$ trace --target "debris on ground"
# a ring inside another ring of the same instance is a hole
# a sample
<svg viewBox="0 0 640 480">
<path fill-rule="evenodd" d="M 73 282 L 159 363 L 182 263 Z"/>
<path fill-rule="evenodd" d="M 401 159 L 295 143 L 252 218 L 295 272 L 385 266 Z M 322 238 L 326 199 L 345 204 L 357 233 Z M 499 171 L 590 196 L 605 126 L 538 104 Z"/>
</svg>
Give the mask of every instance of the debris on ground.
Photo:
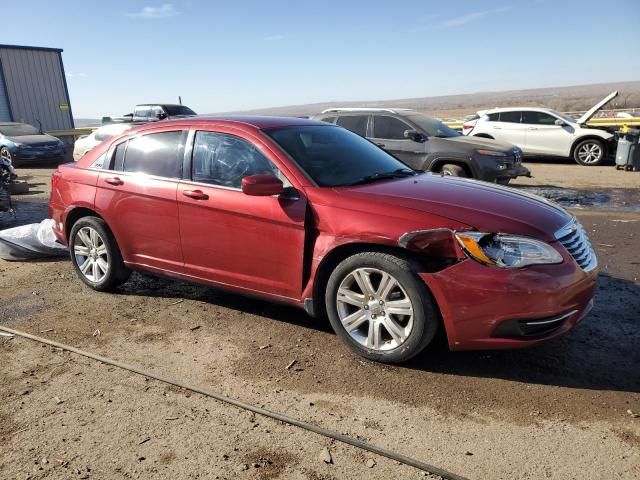
<svg viewBox="0 0 640 480">
<path fill-rule="evenodd" d="M 321 451 L 320 455 L 320 459 L 325 463 L 328 464 L 332 464 L 333 460 L 330 451 L 326 447 Z"/>
<path fill-rule="evenodd" d="M 54 398 L 55 403 L 58 405 L 62 404 L 63 403 L 65 402 L 58 397 L 56 395 Z"/>
<path fill-rule="evenodd" d="M 201 328 L 201 325 L 197 325 L 190 328 L 191 331 L 195 331 Z"/>
<path fill-rule="evenodd" d="M 628 408 L 627 413 L 630 415 L 634 418 L 640 418 L 640 413 L 633 412 L 630 408 L 629 410 Z"/>
<path fill-rule="evenodd" d="M 262 350 L 266 349 L 267 348 L 271 347 L 271 344 L 265 344 L 267 345 L 260 346 L 259 349 Z"/>
<path fill-rule="evenodd" d="M 366 466 L 369 468 L 373 468 L 376 464 L 375 460 L 370 458 L 366 462 Z"/>
<path fill-rule="evenodd" d="M 290 367 L 293 367 L 297 362 L 297 360 L 295 359 L 293 360 L 288 364 L 286 368 L 288 370 L 292 368 Z"/>
<path fill-rule="evenodd" d="M 46 219 L 39 223 L 24 225 L 0 231 L 0 258 L 9 261 L 21 261 L 60 256 L 68 256 L 67 248 L 57 242 L 57 238 L 53 232 L 54 221 L 50 219 Z"/>
<path fill-rule="evenodd" d="M 92 336 L 96 337 L 101 335 L 101 331 L 98 329 L 97 329 L 93 332 Z"/>
<path fill-rule="evenodd" d="M 176 305 L 183 302 L 184 300 L 185 299 L 180 299 L 178 300 L 173 302 L 168 305 L 171 306 Z"/>
<path fill-rule="evenodd" d="M 0 336 L 2 336 L 12 338 L 14 337 L 14 335 L 9 333 L 4 332 L 0 332 Z"/>
<path fill-rule="evenodd" d="M 143 440 L 138 443 L 138 445 L 141 445 L 151 440 L 151 438 L 147 436 Z"/>
</svg>

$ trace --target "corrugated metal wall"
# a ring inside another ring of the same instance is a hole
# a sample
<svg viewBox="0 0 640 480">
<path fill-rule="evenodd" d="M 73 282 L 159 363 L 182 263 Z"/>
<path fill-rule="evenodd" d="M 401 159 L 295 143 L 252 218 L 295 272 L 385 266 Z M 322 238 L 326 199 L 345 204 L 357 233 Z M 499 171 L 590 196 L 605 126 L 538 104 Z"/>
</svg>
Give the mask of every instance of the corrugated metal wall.
<svg viewBox="0 0 640 480">
<path fill-rule="evenodd" d="M 0 61 L 13 121 L 23 121 L 38 127 L 38 119 L 45 131 L 69 129 L 73 127 L 72 115 L 66 86 L 61 57 L 61 52 L 53 49 L 49 50 L 33 48 L 13 48 L 5 46 L 0 46 Z"/>
</svg>

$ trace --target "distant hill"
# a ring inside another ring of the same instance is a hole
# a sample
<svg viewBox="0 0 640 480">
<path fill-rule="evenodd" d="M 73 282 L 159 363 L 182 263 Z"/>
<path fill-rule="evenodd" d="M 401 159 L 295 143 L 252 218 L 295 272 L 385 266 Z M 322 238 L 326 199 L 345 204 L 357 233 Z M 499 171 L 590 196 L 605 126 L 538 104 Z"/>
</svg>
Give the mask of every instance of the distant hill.
<svg viewBox="0 0 640 480">
<path fill-rule="evenodd" d="M 468 94 L 386 100 L 356 101 L 333 101 L 311 104 L 286 106 L 248 110 L 226 113 L 234 113 L 268 115 L 294 115 L 303 116 L 316 114 L 325 109 L 336 107 L 385 107 L 412 108 L 440 118 L 459 118 L 482 109 L 511 106 L 543 106 L 565 112 L 586 110 L 614 90 L 618 90 L 620 95 L 605 108 L 623 108 L 640 107 L 640 81 L 585 85 L 493 92 L 479 92 Z"/>
</svg>

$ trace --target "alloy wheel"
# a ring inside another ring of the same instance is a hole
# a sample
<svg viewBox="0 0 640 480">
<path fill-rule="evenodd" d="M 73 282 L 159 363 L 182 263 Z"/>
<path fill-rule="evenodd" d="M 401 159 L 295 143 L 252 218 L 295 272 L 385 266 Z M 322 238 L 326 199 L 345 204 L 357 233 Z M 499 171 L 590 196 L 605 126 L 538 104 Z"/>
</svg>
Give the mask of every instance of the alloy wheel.
<svg viewBox="0 0 640 480">
<path fill-rule="evenodd" d="M 91 282 L 98 283 L 103 280 L 109 269 L 109 257 L 105 241 L 95 229 L 87 226 L 80 229 L 76 234 L 74 244 L 74 259 L 80 271 L 85 278 Z"/>
<path fill-rule="evenodd" d="M 343 280 L 338 288 L 336 302 L 339 319 L 347 333 L 356 341 L 364 347 L 374 350 L 383 351 L 395 349 L 406 341 L 412 331 L 414 323 L 414 310 L 411 300 L 396 278 L 384 271 L 374 268 L 358 268 L 349 273 Z"/>
<path fill-rule="evenodd" d="M 582 144 L 578 151 L 578 157 L 582 163 L 587 164 L 591 164 L 599 162 L 601 158 L 603 153 L 602 148 L 598 143 L 589 143 L 591 142 Z"/>
</svg>

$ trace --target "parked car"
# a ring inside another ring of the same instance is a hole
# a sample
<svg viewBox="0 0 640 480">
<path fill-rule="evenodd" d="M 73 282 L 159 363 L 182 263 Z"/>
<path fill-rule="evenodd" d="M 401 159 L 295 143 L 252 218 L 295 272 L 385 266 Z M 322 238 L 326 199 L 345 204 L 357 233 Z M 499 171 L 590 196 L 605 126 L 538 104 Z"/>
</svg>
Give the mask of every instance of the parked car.
<svg viewBox="0 0 640 480">
<path fill-rule="evenodd" d="M 101 126 L 88 135 L 79 138 L 74 142 L 73 160 L 77 161 L 86 153 L 102 142 L 113 137 L 121 134 L 132 127 L 132 123 L 115 123 Z"/>
<path fill-rule="evenodd" d="M 63 142 L 57 138 L 50 135 L 46 134 L 39 129 L 29 124 L 13 122 L 2 122 L 0 125 L 0 157 L 11 162 L 14 167 L 19 166 L 24 163 L 33 161 L 52 160 L 62 160 L 67 152 Z"/>
<path fill-rule="evenodd" d="M 179 119 L 197 115 L 193 110 L 186 106 L 179 104 L 159 104 L 139 104 L 135 106 L 133 113 L 126 114 L 122 117 L 113 118 L 108 116 L 102 118 L 103 125 L 115 123 L 144 123 L 170 119 Z"/>
<path fill-rule="evenodd" d="M 406 361 L 429 345 L 441 328 L 453 350 L 511 348 L 533 345 L 566 332 L 590 311 L 596 283 L 597 259 L 584 230 L 571 214 L 544 199 L 488 183 L 417 172 L 362 137 L 324 122 L 296 118 L 241 117 L 204 117 L 148 124 L 96 147 L 76 163 L 61 165 L 53 174 L 49 210 L 58 240 L 69 247 L 72 263 L 82 282 L 98 291 L 108 291 L 124 283 L 134 269 L 259 296 L 299 306 L 315 317 L 327 315 L 336 333 L 352 350 L 370 359 L 386 362 Z"/>
<path fill-rule="evenodd" d="M 399 109 L 335 108 L 324 111 L 313 118 L 341 126 L 370 140 L 416 170 L 439 172 L 448 175 L 473 178 L 507 185 L 512 178 L 531 175 L 529 170 L 521 164 L 521 151 L 512 145 L 491 140 L 469 139 L 437 120 L 412 110 Z"/>
<path fill-rule="evenodd" d="M 140 104 L 135 106 L 134 112 L 129 114 L 134 122 L 148 122 L 161 120 L 182 118 L 197 115 L 194 111 L 185 105 L 175 104 Z"/>
<path fill-rule="evenodd" d="M 463 125 L 463 134 L 470 136 L 493 139 L 511 143 L 520 147 L 525 156 L 551 156 L 573 158 L 579 165 L 592 166 L 601 165 L 607 161 L 608 154 L 614 151 L 614 134 L 585 125 L 596 112 L 618 94 L 613 92 L 577 120 L 550 109 L 527 107 L 518 107 L 500 108 L 479 112 L 477 120 L 470 120 Z"/>
</svg>

